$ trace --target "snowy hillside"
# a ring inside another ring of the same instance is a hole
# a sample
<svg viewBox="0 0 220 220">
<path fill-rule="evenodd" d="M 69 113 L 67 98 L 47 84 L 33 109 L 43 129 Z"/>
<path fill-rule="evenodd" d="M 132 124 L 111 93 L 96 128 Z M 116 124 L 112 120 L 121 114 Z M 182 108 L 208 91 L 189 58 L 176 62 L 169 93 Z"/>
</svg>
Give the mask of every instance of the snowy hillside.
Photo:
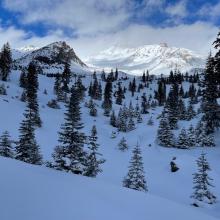
<svg viewBox="0 0 220 220">
<path fill-rule="evenodd" d="M 182 48 L 170 47 L 165 43 L 158 45 L 147 45 L 136 48 L 123 48 L 114 46 L 108 49 L 101 52 L 96 56 L 90 57 L 86 62 L 86 63 L 99 68 L 118 68 L 121 70 L 138 75 L 142 75 L 143 71 L 149 70 L 150 74 L 168 74 L 171 69 L 177 69 L 181 71 L 190 71 L 196 69 L 204 68 L 205 61 L 203 57 L 190 50 Z"/>
<path fill-rule="evenodd" d="M 19 219 L 26 220 L 70 219 L 85 220 L 91 219 L 98 220 L 107 219 L 111 220 L 134 219 L 143 220 L 147 218 L 157 220 L 165 220 L 174 219 L 183 220 L 187 219 L 214 220 L 220 218 L 219 210 L 220 206 L 218 202 L 212 205 L 205 204 L 198 208 L 191 206 L 193 201 L 190 197 L 193 191 L 192 174 L 197 170 L 195 161 L 202 152 L 206 152 L 212 171 L 210 175 L 214 180 L 213 184 L 217 187 L 212 189 L 216 196 L 220 199 L 220 178 L 219 161 L 220 149 L 218 144 L 220 140 L 219 132 L 216 133 L 216 147 L 210 148 L 193 147 L 189 149 L 178 149 L 161 147 L 156 142 L 157 131 L 160 119 L 158 117 L 163 107 L 155 107 L 148 109 L 149 113 L 142 115 L 143 122 L 135 124 L 135 129 L 128 132 L 119 132 L 109 124 L 109 117 L 103 116 L 102 101 L 95 100 L 97 111 L 97 117 L 92 117 L 89 113 L 89 109 L 85 106 L 85 102 L 89 102 L 90 98 L 87 94 L 81 104 L 82 118 L 84 125 L 83 132 L 89 135 L 92 126 L 96 124 L 98 135 L 98 142 L 100 146 L 100 152 L 107 161 L 101 166 L 103 171 L 94 179 L 75 175 L 42 167 L 33 166 L 14 160 L 0 158 L 0 171 L 1 175 L 0 188 L 0 204 L 3 209 L 0 213 L 0 219 L 9 220 Z M 57 98 L 54 92 L 54 79 L 39 74 L 39 88 L 38 93 L 39 111 L 43 124 L 41 128 L 36 129 L 36 137 L 42 153 L 44 161 L 52 161 L 51 155 L 58 144 L 58 134 L 61 125 L 64 121 L 64 113 L 66 109 L 63 102 L 59 102 L 60 109 L 53 109 L 46 106 L 49 100 Z M 19 85 L 20 70 L 11 72 L 9 82 L 4 82 L 7 89 L 7 95 L 0 95 L 0 103 L 1 111 L 0 118 L 1 124 L 0 133 L 7 129 L 14 140 L 18 140 L 20 123 L 24 117 L 23 115 L 26 103 L 19 101 L 23 90 Z M 122 181 L 126 175 L 133 148 L 139 142 L 142 153 L 147 185 L 149 192 L 140 192 L 123 188 Z M 148 98 L 154 95 L 154 91 L 157 87 L 157 81 L 153 80 L 148 87 L 144 87 L 142 91 L 146 93 Z M 129 90 L 125 94 L 124 102 L 128 105 L 131 100 L 135 107 L 137 101 L 138 91 L 133 97 Z M 200 117 L 198 114 L 192 121 L 179 121 L 179 128 L 188 128 L 191 124 L 196 125 Z M 122 137 L 126 139 L 129 149 L 123 152 L 118 149 L 118 144 Z M 176 156 L 175 162 L 181 170 L 175 173 L 170 173 L 170 161 Z M 84 85 L 88 87 L 92 78 L 91 74 L 82 79 Z M 123 86 L 128 87 L 131 77 L 127 80 L 119 80 Z M 114 98 L 113 107 L 117 115 L 121 106 L 116 104 Z M 188 90 L 190 85 L 187 81 L 183 83 L 184 90 Z M 147 121 L 152 117 L 154 125 L 148 125 Z M 112 139 L 112 131 L 116 131 L 116 136 Z M 113 83 L 113 88 L 117 88 L 117 81 Z M 140 78 L 136 78 L 136 83 L 142 82 Z M 101 82 L 104 90 L 105 82 Z M 97 75 L 99 80 L 101 76 Z"/>
<path fill-rule="evenodd" d="M 217 220 L 218 218 L 212 217 L 204 213 L 199 210 L 189 206 L 180 204 L 151 194 L 146 194 L 134 191 L 102 181 L 55 171 L 48 169 L 29 165 L 13 160 L 0 158 L 1 187 L 0 192 L 1 193 L 0 202 L 2 209 L 0 213 L 0 218 L 6 220 L 50 220 L 48 219 L 58 220 L 62 219 L 69 220 L 75 219 L 80 220 L 113 220 L 111 219 L 120 220 L 124 219 L 129 220 L 137 219 L 142 220 L 148 219 L 161 220 L 175 219 L 182 220 L 188 219 L 211 220 Z"/>
</svg>

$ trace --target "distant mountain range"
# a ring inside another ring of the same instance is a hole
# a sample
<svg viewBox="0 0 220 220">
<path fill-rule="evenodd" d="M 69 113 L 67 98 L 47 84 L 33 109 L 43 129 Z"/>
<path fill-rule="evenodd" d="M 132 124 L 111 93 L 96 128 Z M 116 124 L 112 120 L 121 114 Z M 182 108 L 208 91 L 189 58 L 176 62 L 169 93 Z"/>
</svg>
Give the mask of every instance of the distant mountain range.
<svg viewBox="0 0 220 220">
<path fill-rule="evenodd" d="M 84 62 L 77 56 L 73 49 L 65 42 L 61 41 L 59 42 L 55 42 L 41 48 L 38 48 L 33 46 L 23 47 L 18 49 L 14 49 L 13 52 L 14 66 L 17 68 L 25 67 L 32 61 L 36 61 L 45 73 L 50 72 L 62 72 L 65 62 L 70 62 L 72 70 L 76 72 L 85 72 L 104 69 L 108 70 L 117 68 L 122 71 L 136 75 L 140 75 L 147 70 L 152 74 L 168 74 L 172 68 L 172 70 L 176 69 L 184 72 L 187 71 L 189 72 L 203 69 L 205 64 L 205 58 L 198 54 L 188 49 L 172 47 L 170 47 L 165 43 L 157 45 L 147 45 L 135 48 L 127 48 L 115 47 L 115 46 L 101 52 L 97 55 L 89 58 Z"/>
<path fill-rule="evenodd" d="M 172 47 L 170 47 L 165 43 L 157 45 L 147 45 L 135 48 L 125 48 L 117 47 L 113 46 L 108 49 L 101 52 L 98 55 L 91 57 L 86 61 L 88 65 L 99 68 L 117 68 L 123 71 L 128 72 L 139 75 L 143 73 L 143 71 L 149 70 L 150 73 L 155 74 L 165 74 L 169 73 L 171 69 L 177 69 L 181 71 L 192 71 L 196 69 L 204 68 L 205 62 L 205 58 L 198 54 L 188 49 Z"/>
</svg>

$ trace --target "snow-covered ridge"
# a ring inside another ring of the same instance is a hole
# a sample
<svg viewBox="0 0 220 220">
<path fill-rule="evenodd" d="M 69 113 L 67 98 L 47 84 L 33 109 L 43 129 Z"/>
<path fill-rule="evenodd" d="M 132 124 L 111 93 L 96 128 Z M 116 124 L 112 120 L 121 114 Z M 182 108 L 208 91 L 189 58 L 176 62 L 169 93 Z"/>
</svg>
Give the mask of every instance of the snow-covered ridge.
<svg viewBox="0 0 220 220">
<path fill-rule="evenodd" d="M 178 69 L 181 71 L 188 71 L 199 68 L 203 68 L 205 63 L 205 58 L 202 56 L 188 49 L 182 48 L 173 47 L 169 47 L 165 42 L 160 44 L 150 45 L 145 45 L 140 47 L 134 48 L 125 48 L 114 46 L 108 49 L 101 52 L 97 55 L 93 57 L 88 58 L 87 61 L 88 64 L 101 68 L 113 68 L 117 67 L 121 70 L 132 73 L 137 74 L 142 74 L 144 70 L 149 70 L 153 74 L 169 73 L 171 69 Z"/>
<path fill-rule="evenodd" d="M 24 47 L 16 50 L 13 50 L 13 54 L 14 62 L 15 67 L 24 67 L 26 66 L 32 61 L 38 62 L 40 67 L 44 70 L 50 70 L 54 69 L 54 71 L 58 72 L 63 69 L 63 65 L 67 62 L 70 62 L 72 67 L 77 69 L 80 70 L 84 68 L 87 68 L 86 64 L 78 57 L 73 49 L 67 43 L 63 41 L 58 41 L 60 42 L 55 42 L 41 48 L 37 48 L 33 46 Z"/>
</svg>

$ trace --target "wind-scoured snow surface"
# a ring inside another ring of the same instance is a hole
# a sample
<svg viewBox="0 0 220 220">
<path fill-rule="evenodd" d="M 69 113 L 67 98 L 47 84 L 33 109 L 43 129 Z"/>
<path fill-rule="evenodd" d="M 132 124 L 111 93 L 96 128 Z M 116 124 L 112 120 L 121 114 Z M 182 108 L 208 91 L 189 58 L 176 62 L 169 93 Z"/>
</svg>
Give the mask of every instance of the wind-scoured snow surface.
<svg viewBox="0 0 220 220">
<path fill-rule="evenodd" d="M 118 68 L 123 71 L 130 72 L 134 74 L 139 75 L 143 73 L 143 71 L 149 70 L 150 74 L 168 74 L 171 69 L 176 69 L 182 71 L 192 71 L 196 69 L 204 68 L 205 60 L 202 56 L 188 49 L 172 47 L 168 47 L 166 43 L 158 45 L 147 45 L 136 48 L 123 48 L 115 46 L 101 52 L 96 56 L 88 58 L 86 62 L 91 65 L 95 67 L 102 68 Z"/>
<path fill-rule="evenodd" d="M 151 109 L 149 115 L 143 115 L 143 123 L 137 125 L 136 129 L 128 133 L 119 133 L 115 139 L 111 139 L 111 132 L 115 129 L 109 125 L 109 118 L 104 116 L 100 101 L 96 101 L 98 113 L 98 117 L 91 117 L 87 108 L 82 104 L 82 119 L 85 126 L 83 130 L 88 136 L 93 125 L 97 126 L 100 147 L 100 151 L 106 160 L 102 167 L 103 172 L 94 179 L 52 170 L 44 167 L 34 166 L 17 161 L 0 157 L 0 220 L 7 220 L 73 220 L 135 220 L 147 220 L 183 220 L 190 219 L 209 220 L 220 219 L 220 203 L 196 208 L 190 205 L 193 201 L 189 198 L 193 191 L 192 175 L 197 169 L 195 161 L 202 152 L 207 153 L 207 158 L 212 169 L 210 175 L 214 180 L 215 188 L 211 189 L 220 200 L 220 170 L 219 166 L 220 150 L 220 132 L 216 132 L 216 147 L 210 148 L 194 148 L 189 150 L 171 149 L 158 146 L 155 141 L 159 121 L 157 118 L 163 108 Z M 58 143 L 58 132 L 64 120 L 65 106 L 61 104 L 61 109 L 51 109 L 45 104 L 54 97 L 53 91 L 54 79 L 39 74 L 39 87 L 38 95 L 40 114 L 43 124 L 42 128 L 36 129 L 36 137 L 45 160 L 51 161 L 51 154 Z M 26 103 L 20 101 L 19 98 L 23 90 L 18 85 L 20 71 L 13 71 L 10 76 L 10 82 L 6 82 L 8 96 L 0 96 L 0 107 L 1 111 L 0 118 L 0 133 L 7 129 L 10 133 L 13 140 L 18 140 L 20 122 L 22 121 Z M 122 181 L 127 172 L 132 150 L 138 141 L 141 148 L 149 193 L 145 193 L 122 188 Z M 129 148 L 126 152 L 119 151 L 117 145 L 123 136 L 126 138 Z M 170 162 L 173 157 L 177 157 L 176 163 L 180 169 L 175 173 L 170 173 Z M 179 126 L 187 128 L 192 124 L 196 124 L 200 116 L 189 122 L 180 121 Z M 125 96 L 127 104 L 132 100 L 134 106 L 136 101 L 137 92 L 133 98 L 128 91 Z M 150 87 L 144 89 L 147 95 L 153 94 L 157 82 L 153 82 Z M 92 77 L 89 73 L 83 80 L 84 85 L 88 86 Z M 154 126 L 147 125 L 147 120 L 152 116 L 154 122 Z M 120 106 L 114 104 L 113 106 L 117 114 Z M 189 83 L 183 83 L 184 89 L 189 87 Z M 129 80 L 122 83 L 128 87 Z M 43 94 L 44 89 L 47 89 L 48 95 Z M 90 99 L 86 97 L 85 101 Z"/>
</svg>

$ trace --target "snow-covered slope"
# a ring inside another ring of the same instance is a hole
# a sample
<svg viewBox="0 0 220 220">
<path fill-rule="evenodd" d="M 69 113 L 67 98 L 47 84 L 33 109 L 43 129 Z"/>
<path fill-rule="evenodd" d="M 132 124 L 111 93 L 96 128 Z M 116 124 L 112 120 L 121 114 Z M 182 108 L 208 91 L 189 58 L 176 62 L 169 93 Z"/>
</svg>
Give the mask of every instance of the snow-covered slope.
<svg viewBox="0 0 220 220">
<path fill-rule="evenodd" d="M 59 42 L 55 42 L 41 48 L 35 48 L 34 46 L 30 46 L 17 49 L 12 51 L 14 62 L 14 67 L 16 68 L 25 67 L 31 62 L 29 61 L 34 61 L 38 63 L 38 64 L 42 69 L 44 73 L 49 72 L 61 72 L 63 69 L 63 67 L 66 62 L 70 62 L 72 67 L 73 71 L 77 71 L 81 72 L 84 71 L 88 71 L 88 69 L 85 63 L 81 61 L 81 59 L 75 54 L 74 50 L 70 46 L 66 44 L 66 42 L 61 41 Z"/>
<path fill-rule="evenodd" d="M 90 117 L 88 108 L 82 102 L 82 120 L 84 124 L 83 132 L 88 136 L 93 125 L 96 125 L 98 133 L 99 152 L 103 154 L 103 158 L 107 160 L 102 166 L 103 172 L 98 175 L 96 179 L 87 178 L 64 173 L 41 167 L 36 167 L 13 160 L 0 158 L 0 208 L 1 206 L 0 219 L 7 220 L 49 220 L 68 219 L 85 220 L 132 220 L 136 219 L 141 220 L 149 219 L 156 220 L 183 220 L 187 219 L 216 220 L 220 218 L 220 203 L 196 208 L 191 206 L 192 201 L 190 197 L 193 190 L 192 175 L 197 170 L 195 161 L 202 152 L 206 153 L 212 169 L 210 176 L 214 179 L 213 183 L 216 187 L 212 189 L 219 200 L 220 196 L 220 173 L 219 164 L 220 150 L 219 146 L 220 140 L 220 131 L 216 133 L 216 147 L 210 148 L 194 148 L 187 150 L 165 148 L 158 146 L 155 141 L 159 122 L 158 115 L 163 111 L 161 107 L 149 109 L 149 114 L 143 116 L 143 123 L 137 124 L 135 130 L 127 133 L 118 133 L 113 140 L 110 133 L 117 130 L 109 125 L 109 118 L 104 116 L 100 101 L 96 101 L 98 117 Z M 45 161 L 52 160 L 51 155 L 58 144 L 58 134 L 61 125 L 64 121 L 65 105 L 59 102 L 61 109 L 52 109 L 47 106 L 48 101 L 55 98 L 53 90 L 54 79 L 39 74 L 39 86 L 38 95 L 40 115 L 44 125 L 36 130 L 36 137 Z M 9 131 L 13 140 L 18 140 L 19 132 L 19 125 L 22 120 L 26 104 L 19 100 L 23 90 L 19 85 L 20 70 L 11 72 L 9 82 L 4 82 L 7 89 L 7 96 L 0 95 L 0 107 L 1 111 L 0 118 L 0 135 L 5 130 Z M 131 153 L 138 140 L 142 152 L 146 179 L 149 191 L 147 194 L 122 188 L 122 181 L 127 172 Z M 118 144 L 122 137 L 126 138 L 129 147 L 128 151 L 122 152 L 118 149 Z M 154 81 L 143 90 L 148 96 L 153 95 L 158 82 Z M 198 115 L 191 121 L 180 121 L 178 126 L 188 128 L 190 124 L 197 125 Z M 176 163 L 180 169 L 177 173 L 170 173 L 170 161 L 176 156 Z M 133 98 L 130 92 L 127 92 L 125 102 L 137 103 L 136 96 L 140 93 L 135 93 Z M 85 86 L 89 86 L 91 78 L 89 74 L 82 79 Z M 117 115 L 120 106 L 115 104 L 115 99 L 112 105 Z M 146 125 L 150 117 L 154 120 L 154 126 Z M 189 82 L 184 82 L 183 86 L 186 91 L 189 86 Z M 129 80 L 121 82 L 128 88 Z M 86 96 L 84 101 L 88 102 L 90 98 Z M 102 82 L 103 89 L 106 83 Z M 47 94 L 43 93 L 47 88 Z M 138 77 L 136 83 L 140 82 Z"/>
<path fill-rule="evenodd" d="M 159 74 L 163 73 L 165 74 L 169 73 L 171 69 L 177 69 L 183 71 L 191 71 L 192 69 L 203 68 L 205 62 L 203 57 L 190 50 L 182 48 L 170 47 L 165 43 L 158 45 L 147 45 L 136 48 L 123 48 L 114 46 L 108 49 L 101 52 L 96 56 L 88 58 L 87 63 L 93 66 L 101 68 L 118 68 L 123 71 L 141 75 L 144 70 L 149 70 L 151 74 Z"/>
<path fill-rule="evenodd" d="M 188 219 L 211 220 L 216 220 L 218 219 L 202 213 L 199 210 L 189 206 L 182 205 L 160 197 L 131 190 L 93 179 L 64 173 L 44 168 L 28 165 L 11 159 L 0 158 L 0 171 L 1 175 L 0 194 L 0 204 L 1 206 L 0 219 L 5 220 L 61 220 L 114 220 L 132 220 L 136 219 L 141 220 L 151 219 L 156 220 L 169 220 L 173 219 L 184 220 Z"/>
</svg>

